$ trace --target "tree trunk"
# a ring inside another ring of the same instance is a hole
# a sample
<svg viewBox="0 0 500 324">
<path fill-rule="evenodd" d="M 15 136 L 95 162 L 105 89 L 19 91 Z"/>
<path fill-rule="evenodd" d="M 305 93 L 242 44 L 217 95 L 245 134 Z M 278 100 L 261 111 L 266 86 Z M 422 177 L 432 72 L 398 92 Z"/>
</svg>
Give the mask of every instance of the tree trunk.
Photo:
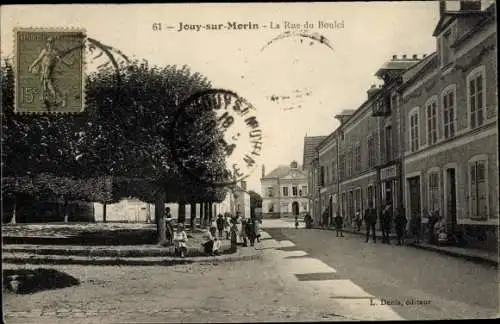
<svg viewBox="0 0 500 324">
<path fill-rule="evenodd" d="M 103 222 L 106 223 L 107 221 L 107 204 L 105 203 L 103 203 Z"/>
<path fill-rule="evenodd" d="M 200 226 L 204 226 L 205 209 L 204 204 L 202 201 L 200 204 Z"/>
<path fill-rule="evenodd" d="M 213 217 L 213 203 L 211 202 L 208 203 L 209 213 L 208 217 L 209 225 L 212 223 Z"/>
<path fill-rule="evenodd" d="M 165 194 L 163 193 L 159 193 L 155 199 L 155 218 L 157 226 L 157 233 L 158 243 L 161 244 L 165 242 L 166 240 L 166 235 L 165 212 Z"/>
<path fill-rule="evenodd" d="M 17 201 L 17 195 L 14 195 L 13 207 L 12 212 L 12 217 L 10 223 L 12 224 L 16 224 L 16 217 Z"/>
<path fill-rule="evenodd" d="M 209 207 L 210 209 L 209 204 L 210 203 L 206 203 L 205 201 L 204 206 L 204 222 L 205 226 L 209 226 L 210 224 L 209 222 L 208 224 L 209 216 L 209 212 L 210 214 Z"/>
<path fill-rule="evenodd" d="M 64 223 L 68 223 L 69 217 L 69 207 L 68 200 L 66 199 L 64 199 Z"/>
<path fill-rule="evenodd" d="M 186 206 L 182 201 L 179 205 L 178 212 L 178 223 L 184 223 L 186 218 Z"/>
<path fill-rule="evenodd" d="M 191 229 L 193 229 L 195 225 L 196 215 L 196 207 L 197 207 L 196 203 L 191 203 L 190 206 L 190 221 Z"/>
</svg>

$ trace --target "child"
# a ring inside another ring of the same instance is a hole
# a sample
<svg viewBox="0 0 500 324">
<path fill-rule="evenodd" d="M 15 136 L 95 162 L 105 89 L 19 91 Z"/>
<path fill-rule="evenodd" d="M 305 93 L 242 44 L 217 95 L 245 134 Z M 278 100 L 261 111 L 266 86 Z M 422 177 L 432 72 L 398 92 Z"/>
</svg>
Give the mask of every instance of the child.
<svg viewBox="0 0 500 324">
<path fill-rule="evenodd" d="M 186 252 L 187 252 L 187 248 L 186 244 L 188 239 L 186 232 L 184 230 L 184 226 L 183 224 L 179 224 L 177 230 L 174 234 L 174 246 L 175 254 L 180 256 L 182 258 L 184 257 Z"/>
<path fill-rule="evenodd" d="M 223 234 L 224 226 L 224 219 L 222 214 L 219 214 L 217 218 L 216 225 L 217 225 L 218 235 L 219 238 L 222 238 Z"/>
</svg>

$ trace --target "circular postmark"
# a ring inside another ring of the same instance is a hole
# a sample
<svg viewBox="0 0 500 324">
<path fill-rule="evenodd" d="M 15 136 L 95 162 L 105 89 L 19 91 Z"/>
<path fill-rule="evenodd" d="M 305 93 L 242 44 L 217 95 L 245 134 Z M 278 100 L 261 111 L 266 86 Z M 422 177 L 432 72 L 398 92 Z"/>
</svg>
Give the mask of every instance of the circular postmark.
<svg viewBox="0 0 500 324">
<path fill-rule="evenodd" d="M 257 165 L 257 161 L 261 157 L 263 133 L 256 116 L 256 109 L 252 104 L 232 91 L 223 89 L 208 89 L 197 92 L 189 97 L 178 106 L 176 111 L 171 129 L 172 153 L 174 161 L 182 172 L 196 182 L 212 186 L 230 186 L 249 177 Z"/>
</svg>

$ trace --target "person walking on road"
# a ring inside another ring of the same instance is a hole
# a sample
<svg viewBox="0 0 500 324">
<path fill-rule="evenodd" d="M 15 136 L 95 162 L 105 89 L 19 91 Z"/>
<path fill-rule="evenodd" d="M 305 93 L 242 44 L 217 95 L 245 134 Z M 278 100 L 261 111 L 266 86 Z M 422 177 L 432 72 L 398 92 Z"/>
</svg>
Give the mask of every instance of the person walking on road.
<svg viewBox="0 0 500 324">
<path fill-rule="evenodd" d="M 356 212 L 355 217 L 355 221 L 357 233 L 361 231 L 362 220 L 361 215 L 361 211 L 358 209 Z"/>
<path fill-rule="evenodd" d="M 404 208 L 401 207 L 396 215 L 395 220 L 395 226 L 397 237 L 397 241 L 398 239 L 397 245 L 403 245 L 404 243 L 405 231 L 407 223 L 407 221 Z"/>
<path fill-rule="evenodd" d="M 382 237 L 383 243 L 390 244 L 390 233 L 392 221 L 392 205 L 389 203 L 387 203 L 382 213 L 381 217 Z"/>
<path fill-rule="evenodd" d="M 343 219 L 341 215 L 339 214 L 337 214 L 334 219 L 336 228 L 336 237 L 339 237 L 339 233 L 341 238 L 342 236 L 343 238 L 343 228 L 342 230 L 343 224 Z"/>
<path fill-rule="evenodd" d="M 418 244 L 420 243 L 422 224 L 421 215 L 417 212 L 416 212 L 412 215 L 411 219 L 411 223 L 410 225 L 411 229 L 411 233 L 414 238 L 414 243 Z"/>
<path fill-rule="evenodd" d="M 371 201 L 368 203 L 368 207 L 365 211 L 364 218 L 366 229 L 366 242 L 369 242 L 370 232 L 371 230 L 373 243 L 376 243 L 376 234 L 375 229 L 377 220 L 375 207 L 374 209 L 373 207 L 373 203 Z"/>
</svg>

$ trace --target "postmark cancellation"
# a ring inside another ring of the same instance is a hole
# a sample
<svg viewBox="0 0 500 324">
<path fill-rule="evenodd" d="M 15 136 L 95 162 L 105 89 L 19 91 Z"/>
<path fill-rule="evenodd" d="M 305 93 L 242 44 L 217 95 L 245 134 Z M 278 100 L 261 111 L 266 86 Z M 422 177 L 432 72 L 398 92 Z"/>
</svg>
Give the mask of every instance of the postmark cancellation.
<svg viewBox="0 0 500 324">
<path fill-rule="evenodd" d="M 86 36 L 85 30 L 80 28 L 14 28 L 15 98 L 15 112 L 20 113 L 75 113 L 82 112 L 85 107 L 85 48 L 84 44 Z"/>
</svg>

